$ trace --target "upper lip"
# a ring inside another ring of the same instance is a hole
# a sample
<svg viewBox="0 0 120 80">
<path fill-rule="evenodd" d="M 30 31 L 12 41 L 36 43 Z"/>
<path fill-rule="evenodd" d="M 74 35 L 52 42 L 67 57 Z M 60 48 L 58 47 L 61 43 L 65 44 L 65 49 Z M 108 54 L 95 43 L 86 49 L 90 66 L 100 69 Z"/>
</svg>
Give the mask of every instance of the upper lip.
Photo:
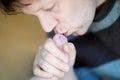
<svg viewBox="0 0 120 80">
<path fill-rule="evenodd" d="M 65 36 L 69 36 L 68 32 L 59 33 L 56 31 L 54 31 L 56 35 L 57 34 L 61 34 Z"/>
<path fill-rule="evenodd" d="M 68 31 L 60 33 L 54 28 L 53 30 L 55 34 L 61 34 L 65 36 L 69 36 L 69 35 Z"/>
</svg>

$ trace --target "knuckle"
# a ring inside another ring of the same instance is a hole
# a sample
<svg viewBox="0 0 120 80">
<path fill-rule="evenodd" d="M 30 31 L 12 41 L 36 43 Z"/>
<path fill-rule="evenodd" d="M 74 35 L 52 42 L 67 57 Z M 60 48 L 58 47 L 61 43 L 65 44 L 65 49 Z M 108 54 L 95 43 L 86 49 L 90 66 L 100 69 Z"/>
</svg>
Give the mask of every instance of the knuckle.
<svg viewBox="0 0 120 80">
<path fill-rule="evenodd" d="M 69 70 L 69 66 L 67 65 L 62 65 L 61 67 L 63 71 L 68 72 Z"/>
<path fill-rule="evenodd" d="M 37 66 L 35 69 L 34 67 L 33 73 L 34 75 L 38 75 L 38 71 Z"/>
<path fill-rule="evenodd" d="M 65 58 L 64 53 L 60 52 L 62 53 L 58 53 L 57 52 L 56 57 L 63 61 L 65 60 Z"/>
<path fill-rule="evenodd" d="M 51 68 L 50 72 L 57 77 L 61 78 L 64 74 L 61 70 L 55 69 L 53 69 Z"/>
<path fill-rule="evenodd" d="M 45 63 L 42 59 L 38 62 L 40 63 L 38 64 L 40 67 L 44 65 Z"/>
<path fill-rule="evenodd" d="M 57 76 L 60 78 L 64 76 L 64 73 L 63 72 L 59 72 Z"/>
<path fill-rule="evenodd" d="M 52 60 L 50 54 L 46 54 L 46 56 L 44 58 L 45 61 L 51 61 Z"/>
<path fill-rule="evenodd" d="M 59 53 L 55 55 L 58 57 L 63 57 L 62 53 Z"/>
<path fill-rule="evenodd" d="M 45 43 L 43 47 L 46 49 L 48 48 L 48 44 L 46 42 L 46 45 Z"/>
<path fill-rule="evenodd" d="M 41 68 L 43 68 L 45 64 L 45 62 L 41 62 L 43 63 L 39 64 Z"/>
<path fill-rule="evenodd" d="M 48 68 L 48 66 L 46 62 L 44 60 L 41 65 L 40 63 L 40 68 L 46 71 Z"/>
<path fill-rule="evenodd" d="M 41 56 L 44 60 L 46 58 L 48 54 L 47 51 L 44 50 L 42 54 L 41 55 Z"/>
<path fill-rule="evenodd" d="M 58 69 L 62 69 L 60 70 L 64 71 L 64 66 L 63 66 L 61 62 L 61 64 L 57 63 L 56 62 L 56 66 L 60 68 Z"/>
<path fill-rule="evenodd" d="M 55 62 L 56 66 L 61 67 L 62 67 L 60 63 L 61 62 Z"/>
<path fill-rule="evenodd" d="M 52 40 L 50 39 L 48 39 L 44 45 L 45 50 L 46 49 L 50 47 L 52 43 Z"/>
</svg>

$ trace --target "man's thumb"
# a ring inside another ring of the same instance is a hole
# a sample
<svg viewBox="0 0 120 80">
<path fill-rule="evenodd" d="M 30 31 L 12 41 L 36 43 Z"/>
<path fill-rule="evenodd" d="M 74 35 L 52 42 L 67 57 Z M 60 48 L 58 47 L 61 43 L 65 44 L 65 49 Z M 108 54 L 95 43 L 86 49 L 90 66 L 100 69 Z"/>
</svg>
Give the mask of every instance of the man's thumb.
<svg viewBox="0 0 120 80">
<path fill-rule="evenodd" d="M 74 45 L 71 43 L 65 43 L 63 46 L 63 48 L 64 52 L 68 54 L 69 58 L 68 64 L 71 66 L 75 65 L 74 64 L 75 59 L 76 55 L 76 51 Z"/>
</svg>

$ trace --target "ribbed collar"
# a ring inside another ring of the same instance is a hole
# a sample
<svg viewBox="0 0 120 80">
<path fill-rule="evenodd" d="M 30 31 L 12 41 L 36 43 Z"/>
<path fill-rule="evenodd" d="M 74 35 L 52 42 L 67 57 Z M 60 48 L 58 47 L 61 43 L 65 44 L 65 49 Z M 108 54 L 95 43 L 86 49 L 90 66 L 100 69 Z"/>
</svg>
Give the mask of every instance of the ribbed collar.
<svg viewBox="0 0 120 80">
<path fill-rule="evenodd" d="M 90 28 L 89 31 L 92 32 L 97 32 L 101 30 L 105 29 L 109 27 L 119 18 L 120 14 L 120 0 L 115 0 L 114 1 L 115 2 L 111 4 L 114 4 L 110 6 L 106 6 L 105 8 L 105 5 L 108 5 L 108 2 L 106 4 L 105 3 L 100 12 L 99 10 L 99 12 L 97 16 L 96 14 L 96 17 L 100 17 L 98 21 L 97 19 L 93 21 L 96 21 L 94 22 L 93 23 Z M 109 2 L 109 5 L 112 3 L 110 2 Z M 114 0 L 109 0 L 108 1 L 112 1 Z M 102 13 L 101 11 L 102 11 L 105 11 Z M 101 13 L 102 16 L 99 15 Z M 109 8 L 110 8 L 111 8 L 110 10 Z M 109 10 L 108 12 L 108 8 Z"/>
</svg>

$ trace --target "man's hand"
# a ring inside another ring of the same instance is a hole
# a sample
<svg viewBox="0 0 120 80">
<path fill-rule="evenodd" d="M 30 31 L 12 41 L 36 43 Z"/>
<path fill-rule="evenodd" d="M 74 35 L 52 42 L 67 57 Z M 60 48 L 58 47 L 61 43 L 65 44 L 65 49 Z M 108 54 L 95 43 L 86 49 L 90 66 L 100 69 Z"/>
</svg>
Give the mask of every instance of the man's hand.
<svg viewBox="0 0 120 80">
<path fill-rule="evenodd" d="M 62 46 L 62 50 L 64 51 L 62 51 L 57 47 L 55 43 L 52 39 L 48 39 L 43 46 L 41 46 L 38 52 L 38 54 L 36 54 L 36 55 L 33 67 L 33 72 L 36 77 L 32 78 L 32 80 L 57 80 L 63 77 L 64 77 L 65 73 L 66 75 L 67 73 L 73 65 L 74 63 L 76 52 L 76 51 L 73 44 L 71 43 L 66 43 Z"/>
</svg>

